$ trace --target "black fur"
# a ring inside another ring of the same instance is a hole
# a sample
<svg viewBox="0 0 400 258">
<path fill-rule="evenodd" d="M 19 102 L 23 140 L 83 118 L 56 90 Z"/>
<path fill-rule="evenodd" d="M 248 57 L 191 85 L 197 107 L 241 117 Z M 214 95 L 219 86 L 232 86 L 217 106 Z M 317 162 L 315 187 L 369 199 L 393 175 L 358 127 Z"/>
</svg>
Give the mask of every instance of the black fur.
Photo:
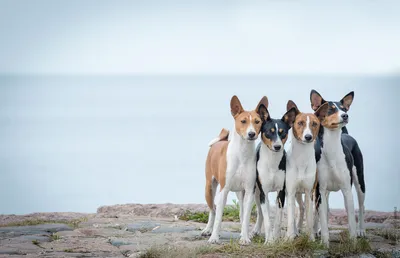
<svg viewBox="0 0 400 258">
<path fill-rule="evenodd" d="M 278 132 L 280 138 L 286 138 L 290 127 L 288 124 L 281 119 L 274 119 L 268 118 L 268 120 L 263 123 L 261 130 L 261 137 L 263 136 L 272 141 L 275 141 L 278 136 L 276 130 L 275 125 L 277 124 L 279 129 L 283 129 L 282 132 Z M 266 199 L 265 193 L 263 190 L 262 185 L 259 179 L 259 174 L 257 169 L 256 171 L 256 184 L 260 191 L 260 202 L 261 204 L 265 203 L 265 197 Z M 278 192 L 277 199 L 279 207 L 282 208 L 284 207 L 285 199 L 286 184 L 284 183 L 283 189 Z M 283 155 L 281 160 L 277 168 L 285 173 L 286 173 L 286 153 L 283 149 Z M 257 158 L 257 164 L 260 157 L 260 152 L 261 144 L 265 143 L 260 142 L 256 148 Z M 284 147 L 282 145 L 282 150 Z"/>
<path fill-rule="evenodd" d="M 362 192 L 365 193 L 364 171 L 363 162 L 363 156 L 357 142 L 353 137 L 349 135 L 346 127 L 342 127 L 341 143 L 345 157 L 347 167 L 350 172 L 350 180 L 351 186 L 353 182 L 353 178 L 352 171 L 353 165 L 356 167 L 358 180 L 359 180 L 360 187 Z M 321 149 L 324 145 L 323 140 L 324 128 L 321 126 L 315 146 L 315 155 L 317 163 L 321 157 Z M 332 114 L 338 111 L 337 107 L 333 108 L 331 107 L 335 104 L 341 111 L 347 112 L 347 109 L 343 106 L 341 102 L 336 102 L 328 101 L 329 106 L 328 115 Z M 321 202 L 320 198 L 319 183 L 317 183 L 316 196 L 316 207 L 318 208 Z M 328 102 L 322 99 L 322 104 Z"/>
</svg>

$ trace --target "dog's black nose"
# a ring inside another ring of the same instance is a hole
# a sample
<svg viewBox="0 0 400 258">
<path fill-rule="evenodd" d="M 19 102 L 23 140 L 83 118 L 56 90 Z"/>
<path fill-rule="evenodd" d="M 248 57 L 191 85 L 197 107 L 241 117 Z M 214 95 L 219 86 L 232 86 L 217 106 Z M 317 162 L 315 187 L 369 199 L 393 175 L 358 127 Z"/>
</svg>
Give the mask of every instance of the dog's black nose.
<svg viewBox="0 0 400 258">
<path fill-rule="evenodd" d="M 311 141 L 312 139 L 312 135 L 309 134 L 305 135 L 306 142 L 307 141 Z"/>
<path fill-rule="evenodd" d="M 257 134 L 254 132 L 249 132 L 248 135 L 251 139 L 252 138 Z"/>
<path fill-rule="evenodd" d="M 345 113 L 341 115 L 341 116 L 344 121 L 348 120 L 348 114 Z"/>
<path fill-rule="evenodd" d="M 274 145 L 274 149 L 277 151 L 278 151 L 282 148 L 281 147 L 280 145 L 276 145 L 275 147 Z"/>
</svg>

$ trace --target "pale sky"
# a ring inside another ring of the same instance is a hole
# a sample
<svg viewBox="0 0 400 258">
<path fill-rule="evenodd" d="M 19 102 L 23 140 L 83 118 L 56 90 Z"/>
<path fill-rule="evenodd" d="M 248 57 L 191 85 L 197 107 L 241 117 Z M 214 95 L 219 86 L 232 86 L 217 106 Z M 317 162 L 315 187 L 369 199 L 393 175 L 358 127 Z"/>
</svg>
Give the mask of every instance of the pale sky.
<svg viewBox="0 0 400 258">
<path fill-rule="evenodd" d="M 333 74 L 391 74 L 400 72 L 400 1 L 304 1 L 268 1 L 248 3 L 233 1 L 162 1 L 0 1 L 0 73 L 79 74 L 272 74 L 324 73 Z"/>
</svg>

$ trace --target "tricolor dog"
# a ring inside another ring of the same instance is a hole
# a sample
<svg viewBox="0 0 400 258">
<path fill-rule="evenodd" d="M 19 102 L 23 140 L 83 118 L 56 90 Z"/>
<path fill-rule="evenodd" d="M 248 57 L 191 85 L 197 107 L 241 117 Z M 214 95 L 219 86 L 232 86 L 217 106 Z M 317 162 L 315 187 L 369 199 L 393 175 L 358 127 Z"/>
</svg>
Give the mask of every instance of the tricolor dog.
<svg viewBox="0 0 400 258">
<path fill-rule="evenodd" d="M 287 210 L 288 216 L 287 238 L 292 239 L 297 235 L 297 231 L 295 223 L 295 198 L 302 200 L 302 193 L 305 197 L 305 204 L 307 227 L 307 232 L 312 240 L 314 240 L 313 225 L 313 214 L 312 193 L 316 183 L 317 166 L 315 156 L 314 144 L 319 132 L 320 124 L 320 120 L 324 118 L 328 109 L 328 103 L 322 105 L 316 110 L 314 114 L 310 113 L 301 113 L 294 102 L 289 100 L 287 104 L 287 109 L 291 110 L 295 109 L 295 119 L 291 130 L 292 140 L 288 150 L 287 158 L 286 175 Z M 300 218 L 304 215 L 301 213 Z M 301 203 L 299 203 L 301 209 Z"/>
<path fill-rule="evenodd" d="M 350 237 L 356 237 L 357 233 L 356 228 L 355 211 L 352 190 L 353 181 L 357 192 L 359 207 L 359 236 L 365 236 L 364 221 L 364 211 L 365 189 L 363 166 L 363 157 L 360 149 L 355 139 L 346 133 L 346 129 L 342 135 L 342 130 L 349 121 L 349 118 L 347 113 L 354 99 L 354 92 L 351 92 L 345 96 L 338 102 L 330 101 L 325 101 L 317 91 L 312 90 L 310 94 L 311 105 L 314 110 L 327 103 L 328 105 L 328 112 L 324 119 L 322 120 L 317 144 L 316 145 L 316 151 L 318 174 L 318 184 L 316 194 L 317 206 L 321 227 L 321 237 L 323 242 L 327 245 L 329 244 L 328 217 L 327 218 L 328 206 L 328 193 L 331 191 L 341 191 L 344 197 L 345 208 L 348 216 L 349 229 Z M 315 220 L 315 231 L 317 230 L 318 222 L 319 221 Z"/>
<path fill-rule="evenodd" d="M 271 119 L 267 109 L 261 109 L 260 113 L 263 123 L 260 134 L 261 140 L 257 147 L 257 167 L 256 192 L 255 197 L 257 208 L 257 220 L 252 232 L 252 236 L 260 234 L 263 221 L 265 229 L 265 243 L 271 242 L 280 236 L 280 229 L 282 217 L 282 212 L 285 201 L 286 153 L 283 146 L 288 138 L 288 133 L 295 117 L 295 109 L 293 108 L 285 113 L 281 119 Z M 271 192 L 277 192 L 275 220 L 273 233 L 272 233 L 270 209 L 268 195 Z"/>
<path fill-rule="evenodd" d="M 262 121 L 259 114 L 260 110 L 267 109 L 268 102 L 266 97 L 262 98 L 255 111 L 245 111 L 242 106 L 237 96 L 233 96 L 230 103 L 231 113 L 234 119 L 234 127 L 231 139 L 228 141 L 229 131 L 223 128 L 218 138 L 213 140 L 208 144 L 211 146 L 207 156 L 205 173 L 206 177 L 205 195 L 207 203 L 210 209 L 209 218 L 206 228 L 202 231 L 202 235 L 211 235 L 208 241 L 210 243 L 218 243 L 222 219 L 223 211 L 226 204 L 227 196 L 230 191 L 239 192 L 244 192 L 244 199 L 242 207 L 243 213 L 240 244 L 249 244 L 250 240 L 248 231 L 249 227 L 251 207 L 254 200 L 254 193 L 256 178 L 256 160 L 255 141 L 258 137 L 262 125 Z M 220 187 L 219 201 L 215 208 L 214 199 L 218 183 Z"/>
</svg>

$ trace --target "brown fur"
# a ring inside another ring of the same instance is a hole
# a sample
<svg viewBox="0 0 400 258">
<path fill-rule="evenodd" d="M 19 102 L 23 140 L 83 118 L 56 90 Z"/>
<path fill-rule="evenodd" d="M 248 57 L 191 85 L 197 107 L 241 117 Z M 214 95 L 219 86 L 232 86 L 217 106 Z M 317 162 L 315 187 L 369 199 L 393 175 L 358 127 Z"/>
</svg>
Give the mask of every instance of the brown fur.
<svg viewBox="0 0 400 258">
<path fill-rule="evenodd" d="M 321 106 L 324 101 L 325 103 L 325 101 L 322 97 L 318 92 L 314 91 L 314 93 L 313 91 L 310 97 L 311 106 L 314 111 L 315 111 Z"/>
<path fill-rule="evenodd" d="M 214 209 L 214 197 L 212 190 L 213 178 L 217 181 L 220 186 L 220 191 L 225 187 L 226 179 L 227 157 L 227 149 L 230 142 L 228 139 L 229 131 L 225 129 L 222 129 L 219 136 L 220 140 L 211 146 L 206 160 L 205 173 L 206 177 L 205 196 L 207 203 L 210 209 Z M 266 108 L 265 104 L 268 105 L 268 99 L 264 96 L 257 106 L 257 111 L 245 111 L 242 106 L 239 100 L 236 96 L 233 96 L 231 100 L 231 113 L 235 121 L 235 129 L 237 133 L 243 137 L 246 137 L 246 130 L 251 122 L 257 135 L 260 133 L 262 123 L 260 115 L 257 112 L 263 104 Z"/>
</svg>

